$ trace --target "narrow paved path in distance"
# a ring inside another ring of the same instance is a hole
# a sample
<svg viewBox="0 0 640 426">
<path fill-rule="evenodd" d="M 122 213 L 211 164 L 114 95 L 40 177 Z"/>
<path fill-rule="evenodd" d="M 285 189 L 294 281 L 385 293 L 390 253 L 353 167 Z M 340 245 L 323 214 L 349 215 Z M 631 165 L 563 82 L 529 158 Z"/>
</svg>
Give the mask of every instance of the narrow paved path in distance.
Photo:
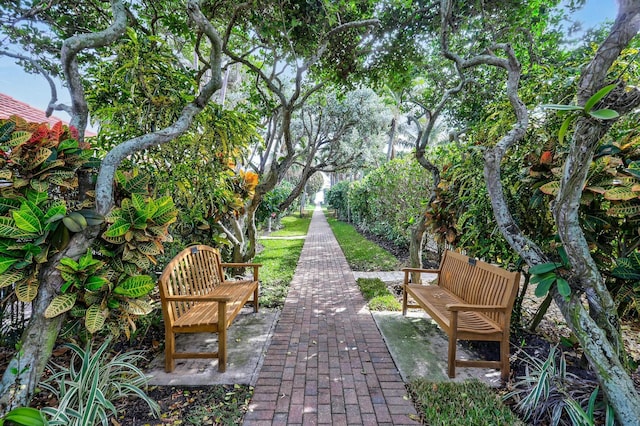
<svg viewBox="0 0 640 426">
<path fill-rule="evenodd" d="M 358 289 L 352 272 L 321 210 L 316 208 L 285 304 L 264 361 L 244 425 L 417 425 L 417 414 L 403 382 L 372 316 L 365 308 L 365 302 Z"/>
</svg>

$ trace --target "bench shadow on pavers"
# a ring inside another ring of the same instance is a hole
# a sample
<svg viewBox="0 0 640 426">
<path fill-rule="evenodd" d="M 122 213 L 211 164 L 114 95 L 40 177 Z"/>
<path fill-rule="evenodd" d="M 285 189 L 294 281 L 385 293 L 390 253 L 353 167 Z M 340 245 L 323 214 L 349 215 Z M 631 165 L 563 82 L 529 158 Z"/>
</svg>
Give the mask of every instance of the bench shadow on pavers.
<svg viewBox="0 0 640 426">
<path fill-rule="evenodd" d="M 259 313 L 253 313 L 253 309 L 245 306 L 236 318 L 233 327 L 229 328 L 227 337 L 229 344 L 227 370 L 223 373 L 218 372 L 218 359 L 192 359 L 176 360 L 176 365 L 174 371 L 167 374 L 164 369 L 165 362 L 164 354 L 159 354 L 150 364 L 147 373 L 150 385 L 171 386 L 199 386 L 217 384 L 240 384 L 255 385 L 265 354 L 270 343 L 280 311 L 262 308 Z M 215 351 L 218 346 L 217 334 L 209 333 L 196 333 L 192 334 L 182 334 L 176 337 L 176 345 L 178 350 L 199 351 Z"/>
<path fill-rule="evenodd" d="M 415 378 L 423 378 L 435 382 L 445 382 L 449 381 L 460 382 L 472 379 L 477 379 L 492 387 L 501 387 L 500 371 L 493 369 L 484 369 L 461 367 L 456 368 L 456 378 L 451 380 L 448 376 L 448 366 L 447 362 L 448 346 L 447 336 L 426 313 L 415 310 L 411 310 L 406 317 L 400 312 L 371 312 L 374 318 L 401 375 L 403 381 L 408 382 Z M 459 359 L 473 359 L 475 356 L 458 344 L 457 350 Z"/>
<path fill-rule="evenodd" d="M 400 312 L 371 312 L 399 371 L 403 380 L 408 383 L 413 378 L 423 378 L 435 382 L 444 382 L 449 381 L 460 382 L 472 379 L 477 379 L 492 387 L 501 387 L 500 371 L 496 369 L 484 369 L 461 367 L 456 368 L 456 378 L 451 380 L 448 376 L 448 337 L 429 316 L 421 309 L 410 309 L 406 317 Z M 390 285 L 402 286 L 404 273 L 400 271 L 381 273 L 377 272 L 354 272 L 354 278 L 378 278 Z M 473 359 L 477 357 L 458 343 L 457 348 L 458 356 L 462 359 Z M 422 278 L 428 282 L 437 278 L 436 274 L 426 275 Z"/>
</svg>

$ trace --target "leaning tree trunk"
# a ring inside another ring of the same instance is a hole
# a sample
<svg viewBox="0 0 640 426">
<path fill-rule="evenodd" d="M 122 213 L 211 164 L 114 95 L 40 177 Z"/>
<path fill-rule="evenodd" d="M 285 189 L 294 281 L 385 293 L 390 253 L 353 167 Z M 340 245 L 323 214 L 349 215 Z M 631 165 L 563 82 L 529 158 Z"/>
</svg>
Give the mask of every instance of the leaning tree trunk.
<svg viewBox="0 0 640 426">
<path fill-rule="evenodd" d="M 426 215 L 422 214 L 415 225 L 411 229 L 409 252 L 410 266 L 416 268 L 422 268 L 422 255 L 424 242 L 424 238 L 427 228 L 427 219 Z M 421 283 L 421 273 L 412 273 L 412 283 Z"/>
<path fill-rule="evenodd" d="M 606 127 L 591 119 L 581 119 L 567 161 L 554 212 L 560 235 L 572 265 L 568 278 L 572 286 L 572 294 L 567 301 L 552 288 L 553 295 L 568 325 L 576 336 L 600 383 L 609 403 L 613 407 L 618 421 L 624 425 L 638 425 L 640 417 L 640 398 L 629 375 L 621 361 L 621 345 L 616 312 L 602 279 L 589 253 L 588 246 L 578 222 L 578 210 L 580 197 L 593 152 Z M 503 49 L 508 55 L 508 61 L 501 61 L 493 56 L 490 60 L 508 71 L 507 92 L 517 119 L 511 130 L 490 150 L 485 153 L 485 179 L 490 196 L 495 218 L 502 233 L 510 244 L 530 266 L 546 262 L 548 258 L 533 242 L 524 237 L 509 211 L 501 183 L 500 165 L 508 148 L 523 137 L 528 123 L 528 111 L 518 96 L 517 91 L 520 73 L 520 67 L 511 48 L 506 44 Z M 581 293 L 585 293 L 590 304 L 588 313 L 581 301 Z M 602 47 L 610 53 L 617 49 L 605 43 Z M 620 33 L 613 36 L 617 43 L 621 41 Z M 591 132 L 581 126 L 593 126 Z M 605 84 L 597 84 L 600 88 Z"/>
<path fill-rule="evenodd" d="M 15 407 L 27 405 L 41 377 L 50 358 L 61 327 L 65 318 L 64 314 L 51 319 L 43 317 L 44 312 L 58 292 L 64 281 L 56 267 L 62 257 L 78 258 L 88 250 L 97 235 L 97 229 L 88 229 L 82 234 L 76 234 L 66 249 L 55 256 L 44 265 L 39 276 L 40 285 L 36 299 L 32 302 L 32 315 L 22 336 L 18 352 L 11 360 L 3 375 L 0 385 L 0 413 L 3 414 Z"/>
<path fill-rule="evenodd" d="M 52 257 L 42 268 L 40 275 L 40 288 L 32 306 L 32 317 L 23 335 L 22 348 L 11 360 L 0 383 L 0 415 L 15 406 L 27 404 L 50 357 L 64 318 L 44 319 L 45 310 L 65 282 L 56 268 L 61 258 L 68 257 L 76 260 L 90 248 L 100 230 L 89 226 L 84 232 L 74 235 L 66 249 Z M 188 0 L 187 5 L 187 14 L 211 43 L 210 64 L 211 73 L 209 81 L 203 85 L 193 101 L 186 105 L 174 124 L 158 131 L 129 140 L 115 147 L 104 158 L 97 178 L 96 189 L 96 211 L 105 216 L 114 205 L 113 189 L 115 172 L 123 159 L 136 152 L 171 141 L 187 131 L 196 115 L 200 113 L 221 85 L 222 41 L 215 29 L 201 12 L 197 0 Z M 62 54 L 63 66 L 70 89 L 74 114 L 71 121 L 79 126 L 80 134 L 85 130 L 86 117 L 74 117 L 78 114 L 86 114 L 82 84 L 76 59 L 78 52 L 92 47 L 103 46 L 118 38 L 126 26 L 126 16 L 122 0 L 111 0 L 115 23 L 108 29 L 100 33 L 89 33 L 71 37 L 63 43 Z"/>
</svg>

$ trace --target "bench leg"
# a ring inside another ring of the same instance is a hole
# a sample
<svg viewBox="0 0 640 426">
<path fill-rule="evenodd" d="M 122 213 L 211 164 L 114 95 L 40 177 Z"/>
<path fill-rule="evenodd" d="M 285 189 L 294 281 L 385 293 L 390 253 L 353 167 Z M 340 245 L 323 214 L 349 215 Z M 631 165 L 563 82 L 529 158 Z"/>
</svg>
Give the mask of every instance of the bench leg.
<svg viewBox="0 0 640 426">
<path fill-rule="evenodd" d="M 448 346 L 448 374 L 449 378 L 455 378 L 456 359 L 457 339 L 457 328 L 458 312 L 452 311 L 450 319 L 450 332 Z"/>
<path fill-rule="evenodd" d="M 174 352 L 175 354 L 175 334 L 171 331 L 166 331 L 165 334 L 165 370 L 168 374 L 173 371 L 175 367 Z"/>
<path fill-rule="evenodd" d="M 403 285 L 403 295 L 402 314 L 404 316 L 406 316 L 407 310 L 408 297 L 406 289 L 406 285 L 407 284 Z"/>
<path fill-rule="evenodd" d="M 501 380 L 506 383 L 509 379 L 510 373 L 510 346 L 508 336 L 506 336 L 501 340 L 500 347 L 501 371 Z"/>
<path fill-rule="evenodd" d="M 222 326 L 219 330 L 218 335 L 218 371 L 222 373 L 226 371 L 227 353 L 226 343 L 227 337 L 227 332 L 226 327 Z"/>
<path fill-rule="evenodd" d="M 259 289 L 257 288 L 254 290 L 253 299 L 254 312 L 257 313 L 259 308 L 259 298 L 258 300 L 259 293 Z"/>
<path fill-rule="evenodd" d="M 222 373 L 226 371 L 227 355 L 227 331 L 226 308 L 226 302 L 218 302 L 218 316 L 219 314 L 218 321 L 218 371 Z"/>
</svg>

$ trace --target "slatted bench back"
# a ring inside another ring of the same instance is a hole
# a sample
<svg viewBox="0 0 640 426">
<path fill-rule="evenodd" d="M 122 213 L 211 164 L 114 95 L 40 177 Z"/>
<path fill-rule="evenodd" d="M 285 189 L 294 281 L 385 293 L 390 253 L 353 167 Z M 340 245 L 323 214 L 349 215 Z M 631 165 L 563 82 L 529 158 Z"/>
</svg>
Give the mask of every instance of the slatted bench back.
<svg viewBox="0 0 640 426">
<path fill-rule="evenodd" d="M 159 280 L 160 284 L 161 297 L 172 296 L 200 296 L 208 294 L 218 285 L 224 281 L 224 274 L 221 264 L 221 258 L 218 250 L 205 245 L 198 245 L 187 248 L 174 257 L 165 269 Z M 191 308 L 194 303 L 181 301 L 177 302 L 170 302 L 171 309 L 167 312 L 170 318 L 171 323 L 175 323 L 177 319 Z"/>
<path fill-rule="evenodd" d="M 446 251 L 443 259 L 441 277 L 438 284 L 455 294 L 469 304 L 483 305 L 512 306 L 517 294 L 519 280 L 516 276 L 518 272 L 511 272 L 492 264 L 470 258 L 456 252 Z M 503 326 L 508 323 L 509 318 L 505 318 L 505 314 L 497 312 L 484 312 L 486 316 L 494 322 Z M 510 316 L 511 312 L 506 315 Z"/>
</svg>

